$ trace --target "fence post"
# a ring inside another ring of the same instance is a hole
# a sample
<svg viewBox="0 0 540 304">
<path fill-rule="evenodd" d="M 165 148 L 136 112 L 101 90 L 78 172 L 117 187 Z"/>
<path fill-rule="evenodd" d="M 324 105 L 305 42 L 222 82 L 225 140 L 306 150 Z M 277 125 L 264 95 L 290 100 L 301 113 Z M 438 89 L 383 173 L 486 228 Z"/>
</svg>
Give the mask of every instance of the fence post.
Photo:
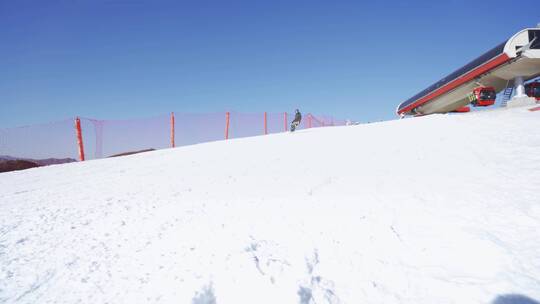
<svg viewBox="0 0 540 304">
<path fill-rule="evenodd" d="M 174 112 L 171 112 L 170 121 L 170 136 L 171 148 L 174 148 L 175 146 L 175 119 Z"/>
<path fill-rule="evenodd" d="M 286 133 L 288 130 L 288 125 L 287 112 L 284 112 L 284 129 Z"/>
<path fill-rule="evenodd" d="M 80 161 L 84 161 L 85 160 L 84 149 L 82 134 L 81 124 L 80 119 L 79 117 L 76 117 L 75 122 L 76 135 L 78 148 L 79 155 L 79 159 Z"/>
<path fill-rule="evenodd" d="M 268 134 L 267 129 L 267 112 L 264 112 L 264 134 L 266 135 Z"/>
<path fill-rule="evenodd" d="M 311 117 L 312 118 L 311 114 L 308 114 L 308 128 L 311 128 L 312 126 L 312 121 Z"/>
<path fill-rule="evenodd" d="M 226 122 L 225 135 L 225 139 L 228 139 L 229 137 L 229 127 L 230 117 L 230 113 L 228 112 L 226 112 Z"/>
</svg>

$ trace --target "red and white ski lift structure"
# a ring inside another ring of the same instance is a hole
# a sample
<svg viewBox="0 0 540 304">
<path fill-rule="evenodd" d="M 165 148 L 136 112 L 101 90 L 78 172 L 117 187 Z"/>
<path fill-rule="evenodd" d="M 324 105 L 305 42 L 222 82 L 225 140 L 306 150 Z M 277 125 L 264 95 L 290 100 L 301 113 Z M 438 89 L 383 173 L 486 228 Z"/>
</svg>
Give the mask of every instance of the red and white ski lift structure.
<svg viewBox="0 0 540 304">
<path fill-rule="evenodd" d="M 402 117 L 408 115 L 425 115 L 435 113 L 466 112 L 470 110 L 469 105 L 479 107 L 494 105 L 497 92 L 504 91 L 501 104 L 503 106 L 515 104 L 532 104 L 540 100 L 540 82 L 525 83 L 540 76 L 540 25 L 536 28 L 529 28 L 521 30 L 510 38 L 480 56 L 397 106 L 396 113 Z"/>
</svg>

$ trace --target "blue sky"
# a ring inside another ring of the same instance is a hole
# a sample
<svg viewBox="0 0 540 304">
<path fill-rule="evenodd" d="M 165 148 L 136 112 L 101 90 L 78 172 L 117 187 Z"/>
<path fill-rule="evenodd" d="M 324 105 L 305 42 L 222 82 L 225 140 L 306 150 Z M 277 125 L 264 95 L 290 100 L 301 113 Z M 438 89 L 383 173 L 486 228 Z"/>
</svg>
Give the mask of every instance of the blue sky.
<svg viewBox="0 0 540 304">
<path fill-rule="evenodd" d="M 142 117 L 171 112 L 212 112 L 228 110 L 251 112 L 280 112 L 299 108 L 305 112 L 321 113 L 362 121 L 393 119 L 396 105 L 523 28 L 533 26 L 540 22 L 536 1 L 520 1 L 520 10 L 506 1 L 369 1 L 89 1 L 0 1 L 0 128 L 58 120 L 78 115 L 103 119 Z"/>
</svg>

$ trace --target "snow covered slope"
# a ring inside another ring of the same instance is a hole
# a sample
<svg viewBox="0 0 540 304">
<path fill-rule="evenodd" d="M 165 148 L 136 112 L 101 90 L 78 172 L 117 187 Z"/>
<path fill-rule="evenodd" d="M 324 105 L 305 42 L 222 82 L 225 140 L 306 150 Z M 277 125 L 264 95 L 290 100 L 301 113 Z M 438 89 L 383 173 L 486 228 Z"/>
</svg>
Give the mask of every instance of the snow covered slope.
<svg viewBox="0 0 540 304">
<path fill-rule="evenodd" d="M 0 303 L 438 303 L 533 303 L 540 300 L 540 113 L 517 109 L 476 112 L 463 115 L 440 115 L 355 126 L 325 128 L 210 143 L 116 158 L 53 166 L 0 174 Z"/>
</svg>

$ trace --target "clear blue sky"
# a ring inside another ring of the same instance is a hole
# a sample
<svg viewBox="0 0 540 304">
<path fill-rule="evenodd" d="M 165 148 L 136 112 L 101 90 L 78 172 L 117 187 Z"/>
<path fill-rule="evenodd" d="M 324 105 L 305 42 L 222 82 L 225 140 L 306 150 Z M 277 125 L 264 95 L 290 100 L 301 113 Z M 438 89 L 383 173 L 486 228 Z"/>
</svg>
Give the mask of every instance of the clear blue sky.
<svg viewBox="0 0 540 304">
<path fill-rule="evenodd" d="M 331 114 L 337 117 L 366 121 L 393 118 L 396 105 L 523 28 L 536 25 L 540 20 L 537 1 L 512 2 L 504 1 L 242 1 L 130 1 L 126 0 L 96 1 L 18 1 L 0 0 L 0 128 L 57 120 L 78 115 L 105 119 L 141 117 L 170 112 L 213 112 L 227 110 L 251 112 L 301 109 L 306 112 Z"/>
</svg>

